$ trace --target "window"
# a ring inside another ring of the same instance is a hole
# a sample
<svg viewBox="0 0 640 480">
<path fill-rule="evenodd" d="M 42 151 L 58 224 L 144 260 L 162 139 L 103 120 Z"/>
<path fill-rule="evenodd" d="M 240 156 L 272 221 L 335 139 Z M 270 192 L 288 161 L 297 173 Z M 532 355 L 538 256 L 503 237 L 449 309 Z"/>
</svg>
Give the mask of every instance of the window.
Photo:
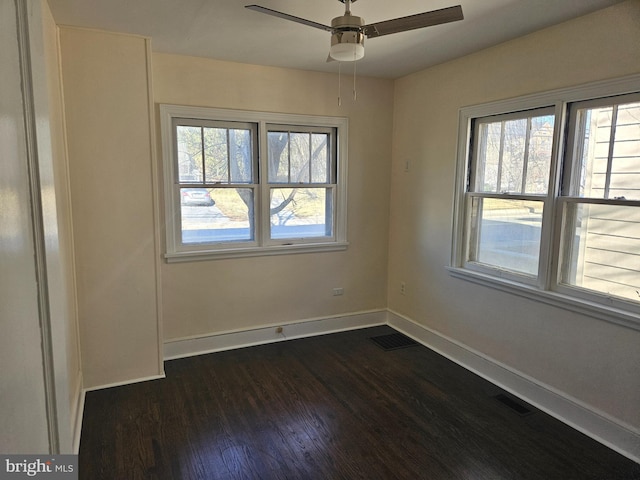
<svg viewBox="0 0 640 480">
<path fill-rule="evenodd" d="M 471 184 L 469 190 L 471 225 L 469 240 L 469 261 L 509 270 L 515 273 L 537 276 L 538 268 L 543 214 L 548 196 L 554 122 L 553 108 L 478 119 L 474 121 L 474 142 Z"/>
<path fill-rule="evenodd" d="M 167 261 L 182 261 L 226 257 L 274 254 L 342 249 L 346 248 L 346 154 L 347 120 L 343 118 L 291 115 L 160 105 L 163 143 L 167 253 Z"/>
<path fill-rule="evenodd" d="M 570 146 L 564 166 L 564 181 L 559 209 L 563 214 L 562 228 L 560 283 L 564 285 L 576 287 L 636 302 L 640 302 L 640 94 L 572 104 L 570 108 Z"/>
<path fill-rule="evenodd" d="M 640 93 L 631 93 L 638 88 L 638 77 L 462 109 L 460 115 L 458 179 L 451 274 L 604 318 L 640 327 Z"/>
<path fill-rule="evenodd" d="M 270 240 L 321 238 L 332 238 L 334 229 L 333 220 L 333 200 L 335 196 L 336 179 L 332 148 L 335 142 L 335 134 L 333 129 L 295 127 L 268 125 L 268 153 L 267 151 L 270 213 Z"/>
<path fill-rule="evenodd" d="M 172 129 L 175 134 L 175 155 L 177 170 L 177 180 L 173 189 L 180 202 L 180 244 L 184 246 L 208 244 L 255 242 L 254 208 L 256 195 L 256 128 L 253 124 L 208 121 L 174 118 Z"/>
</svg>

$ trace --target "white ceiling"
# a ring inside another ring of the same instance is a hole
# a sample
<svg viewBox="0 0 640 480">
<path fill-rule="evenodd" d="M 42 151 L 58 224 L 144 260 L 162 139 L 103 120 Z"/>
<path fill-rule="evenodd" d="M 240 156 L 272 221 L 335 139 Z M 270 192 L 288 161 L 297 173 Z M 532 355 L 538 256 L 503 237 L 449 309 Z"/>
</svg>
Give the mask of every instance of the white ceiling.
<svg viewBox="0 0 640 480">
<path fill-rule="evenodd" d="M 246 4 L 256 4 L 327 25 L 332 18 L 344 14 L 344 5 L 337 0 L 48 0 L 56 22 L 60 25 L 72 25 L 151 36 L 153 51 L 213 58 L 244 63 L 310 70 L 337 72 L 337 63 L 326 63 L 331 33 L 245 9 Z M 460 4 L 466 17 L 462 21 L 365 40 L 365 57 L 356 64 L 359 75 L 396 78 L 425 68 L 591 12 L 621 2 L 621 0 L 359 0 L 352 5 L 352 13 L 371 23 Z"/>
</svg>

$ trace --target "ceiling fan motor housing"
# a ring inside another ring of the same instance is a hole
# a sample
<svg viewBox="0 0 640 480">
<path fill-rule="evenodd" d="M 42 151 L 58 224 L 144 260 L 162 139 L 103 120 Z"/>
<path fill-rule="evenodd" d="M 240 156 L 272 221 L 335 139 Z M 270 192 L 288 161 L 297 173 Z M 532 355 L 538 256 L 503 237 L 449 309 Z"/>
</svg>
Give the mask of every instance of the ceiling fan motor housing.
<svg viewBox="0 0 640 480">
<path fill-rule="evenodd" d="M 343 29 L 350 29 L 361 30 L 365 25 L 363 17 L 355 16 L 348 13 L 345 15 L 333 18 L 331 25 L 332 29 L 336 30 Z"/>
<path fill-rule="evenodd" d="M 363 31 L 364 20 L 360 17 L 347 14 L 343 16 L 334 18 L 331 24 L 333 31 L 331 38 L 330 58 L 340 61 L 352 61 L 360 59 L 364 56 L 364 43 L 365 35 Z"/>
</svg>

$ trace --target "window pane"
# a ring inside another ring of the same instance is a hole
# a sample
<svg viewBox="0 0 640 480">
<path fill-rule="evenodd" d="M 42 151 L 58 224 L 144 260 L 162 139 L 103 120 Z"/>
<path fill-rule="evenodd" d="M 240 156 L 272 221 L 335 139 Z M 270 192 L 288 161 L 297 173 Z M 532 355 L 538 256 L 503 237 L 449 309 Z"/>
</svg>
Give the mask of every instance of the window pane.
<svg viewBox="0 0 640 480">
<path fill-rule="evenodd" d="M 193 188 L 181 188 L 181 222 L 182 244 L 193 244 L 227 242 L 250 241 L 254 240 L 253 215 L 254 209 L 253 190 L 249 188 L 217 188 L 211 189 Z"/>
<path fill-rule="evenodd" d="M 194 182 L 203 183 L 202 160 L 202 127 L 184 126 L 177 126 L 176 134 L 177 140 L 178 172 L 179 182 Z"/>
<path fill-rule="evenodd" d="M 585 108 L 577 111 L 579 128 L 577 143 L 581 146 L 578 156 L 580 178 L 575 180 L 576 185 L 574 189 L 582 197 L 613 199 L 615 198 L 640 199 L 640 102 L 594 108 Z"/>
<path fill-rule="evenodd" d="M 309 183 L 310 175 L 310 150 L 311 146 L 309 133 L 292 133 L 290 135 L 290 183 Z"/>
<path fill-rule="evenodd" d="M 252 159 L 253 155 L 252 148 L 251 130 L 229 129 L 228 131 L 229 137 L 230 183 L 252 183 Z"/>
<path fill-rule="evenodd" d="M 329 237 L 333 236 L 333 190 L 329 188 L 273 188 L 270 193 L 271 239 Z"/>
<path fill-rule="evenodd" d="M 546 115 L 547 116 L 531 117 L 531 123 L 525 189 L 524 193 L 531 194 L 546 194 L 548 189 L 551 161 L 553 141 L 554 123 L 554 116 Z"/>
<path fill-rule="evenodd" d="M 289 179 L 289 139 L 288 132 L 280 132 L 270 131 L 267 136 L 268 140 L 268 181 L 271 183 L 288 183 Z"/>
<path fill-rule="evenodd" d="M 329 152 L 330 144 L 330 134 L 324 134 L 314 133 L 312 135 L 312 139 L 311 176 L 312 174 L 311 183 L 332 183 L 331 175 L 330 156 Z"/>
<path fill-rule="evenodd" d="M 565 230 L 563 234 L 564 258 L 561 275 L 562 283 L 568 284 L 635 301 L 640 302 L 640 207 L 608 205 L 568 204 L 565 209 Z"/>
<path fill-rule="evenodd" d="M 502 127 L 502 123 L 480 124 L 480 142 L 476 165 L 476 186 L 475 191 L 486 192 L 498 192 L 498 182 L 501 145 Z"/>
<path fill-rule="evenodd" d="M 537 275 L 540 245 L 543 206 L 543 202 L 505 199 L 473 198 L 472 203 L 472 232 L 470 240 L 469 260 L 525 274 Z"/>
<path fill-rule="evenodd" d="M 251 131 L 247 129 L 205 128 L 203 130 L 203 138 L 205 146 L 205 157 L 206 183 L 252 183 L 252 146 Z"/>
<path fill-rule="evenodd" d="M 535 194 L 546 194 L 549 181 L 554 123 L 554 115 L 541 115 L 494 122 L 479 122 L 477 144 L 474 154 L 475 174 L 475 184 L 474 191 L 498 193 Z"/>
<path fill-rule="evenodd" d="M 527 139 L 527 119 L 519 119 L 510 121 L 504 122 L 504 135 L 502 165 L 500 179 L 500 192 L 513 192 L 520 193 L 522 190 L 522 180 L 524 172 L 525 156 L 525 151 Z"/>
<path fill-rule="evenodd" d="M 223 128 L 204 128 L 203 130 L 205 149 L 206 182 L 213 183 L 218 182 L 225 183 L 229 182 L 228 154 L 227 129 Z"/>
</svg>

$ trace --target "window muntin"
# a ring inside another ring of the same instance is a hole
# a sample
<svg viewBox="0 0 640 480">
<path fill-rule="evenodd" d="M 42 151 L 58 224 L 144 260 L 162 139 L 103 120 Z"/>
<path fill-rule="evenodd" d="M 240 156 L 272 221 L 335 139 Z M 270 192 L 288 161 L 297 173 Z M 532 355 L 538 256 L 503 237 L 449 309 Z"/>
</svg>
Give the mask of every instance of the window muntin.
<svg viewBox="0 0 640 480">
<path fill-rule="evenodd" d="M 549 185 L 555 117 L 551 108 L 545 108 L 511 114 L 478 118 L 473 123 L 473 139 L 469 176 L 468 207 L 469 229 L 467 236 L 465 259 L 468 267 L 489 271 L 498 270 L 528 277 L 530 282 L 537 276 L 539 263 L 543 212 L 546 208 Z"/>
<path fill-rule="evenodd" d="M 169 262 L 262 255 L 341 250 L 346 249 L 346 194 L 348 122 L 346 118 L 267 113 L 169 105 L 160 105 L 164 168 L 166 233 L 166 257 Z M 286 132 L 285 155 L 281 147 L 279 158 L 270 158 L 269 131 L 276 133 Z"/>
</svg>

